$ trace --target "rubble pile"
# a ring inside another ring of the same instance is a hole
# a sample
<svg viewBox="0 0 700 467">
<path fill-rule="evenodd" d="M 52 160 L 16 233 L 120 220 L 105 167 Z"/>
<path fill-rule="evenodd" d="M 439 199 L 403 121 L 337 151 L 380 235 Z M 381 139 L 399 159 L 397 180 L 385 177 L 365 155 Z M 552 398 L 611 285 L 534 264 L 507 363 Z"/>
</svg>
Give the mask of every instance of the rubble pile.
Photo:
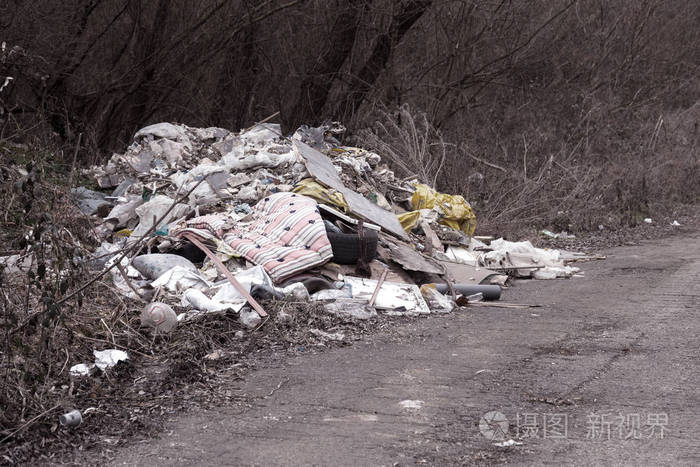
<svg viewBox="0 0 700 467">
<path fill-rule="evenodd" d="M 236 312 L 248 328 L 260 326 L 268 316 L 258 300 L 320 301 L 328 312 L 366 320 L 381 314 L 410 315 L 452 311 L 457 306 L 500 297 L 509 276 L 541 278 L 569 277 L 580 271 L 564 263 L 576 257 L 534 247 L 527 242 L 490 241 L 490 245 L 472 236 L 477 222 L 469 203 L 459 196 L 440 193 L 414 178 L 398 179 L 377 153 L 343 145 L 335 138 L 345 130 L 338 123 L 315 128 L 302 126 L 289 138 L 282 135 L 278 124 L 263 123 L 237 133 L 219 128 L 196 128 L 163 122 L 140 129 L 124 154 L 114 154 L 106 165 L 89 169 L 103 193 L 81 187 L 72 191 L 79 209 L 99 220 L 97 230 L 101 243 L 90 264 L 98 271 L 108 271 L 121 294 L 147 303 L 141 322 L 164 332 L 203 313 Z"/>
</svg>

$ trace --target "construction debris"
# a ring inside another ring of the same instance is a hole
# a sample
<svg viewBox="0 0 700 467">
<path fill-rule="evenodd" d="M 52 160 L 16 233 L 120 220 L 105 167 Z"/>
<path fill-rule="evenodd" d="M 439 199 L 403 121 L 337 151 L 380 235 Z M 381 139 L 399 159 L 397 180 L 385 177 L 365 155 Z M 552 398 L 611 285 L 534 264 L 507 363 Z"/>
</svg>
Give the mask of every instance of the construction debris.
<svg viewBox="0 0 700 467">
<path fill-rule="evenodd" d="M 159 299 L 145 307 L 141 323 L 166 332 L 205 313 L 238 313 L 241 322 L 250 330 L 264 324 L 268 314 L 257 300 L 315 301 L 322 303 L 328 312 L 358 319 L 374 319 L 378 314 L 413 315 L 452 311 L 460 303 L 475 304 L 479 299 L 498 300 L 509 276 L 547 279 L 575 275 L 580 269 L 567 265 L 560 252 L 535 248 L 528 242 L 509 242 L 489 236 L 473 237 L 477 217 L 463 196 L 443 194 L 420 182 L 397 179 L 379 155 L 360 148 L 342 146 L 336 137 L 343 131 L 303 126 L 290 138 L 283 137 L 278 124 L 262 123 L 236 134 L 220 128 L 197 128 L 162 122 L 139 130 L 124 154 L 115 154 L 106 165 L 87 170 L 102 188 L 112 190 L 109 195 L 80 188 L 73 191 L 82 211 L 98 220 L 101 245 L 90 265 L 108 271 L 121 294 L 147 301 Z M 85 374 L 87 369 L 75 367 L 71 373 Z"/>
</svg>

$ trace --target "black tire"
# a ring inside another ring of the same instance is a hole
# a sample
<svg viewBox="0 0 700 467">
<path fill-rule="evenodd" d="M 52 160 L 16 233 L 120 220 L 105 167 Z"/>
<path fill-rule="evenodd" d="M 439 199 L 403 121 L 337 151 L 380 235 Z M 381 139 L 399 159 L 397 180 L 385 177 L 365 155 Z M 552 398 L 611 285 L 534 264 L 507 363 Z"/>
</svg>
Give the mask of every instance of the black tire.
<svg viewBox="0 0 700 467">
<path fill-rule="evenodd" d="M 327 232 L 328 237 L 333 251 L 333 261 L 339 264 L 356 264 L 360 258 L 361 250 L 361 242 L 359 234 L 350 234 Z M 365 229 L 365 235 L 367 258 L 368 262 L 375 258 L 377 249 L 378 237 L 377 233 L 371 230 Z"/>
</svg>

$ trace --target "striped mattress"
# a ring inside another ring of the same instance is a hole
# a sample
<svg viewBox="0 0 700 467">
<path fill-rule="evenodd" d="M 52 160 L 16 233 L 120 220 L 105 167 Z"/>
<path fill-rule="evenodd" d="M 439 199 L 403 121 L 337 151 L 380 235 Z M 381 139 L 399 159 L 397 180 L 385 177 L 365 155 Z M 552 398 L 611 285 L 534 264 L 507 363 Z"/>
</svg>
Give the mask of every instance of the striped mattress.
<svg viewBox="0 0 700 467">
<path fill-rule="evenodd" d="M 217 216 L 204 216 L 187 221 L 188 231 L 205 231 L 209 234 L 221 239 L 237 253 L 255 264 L 261 265 L 275 282 L 280 281 L 326 262 L 332 258 L 332 250 L 316 201 L 308 197 L 294 193 L 283 192 L 273 194 L 259 201 L 247 217 L 250 221 L 236 224 L 230 227 Z"/>
</svg>

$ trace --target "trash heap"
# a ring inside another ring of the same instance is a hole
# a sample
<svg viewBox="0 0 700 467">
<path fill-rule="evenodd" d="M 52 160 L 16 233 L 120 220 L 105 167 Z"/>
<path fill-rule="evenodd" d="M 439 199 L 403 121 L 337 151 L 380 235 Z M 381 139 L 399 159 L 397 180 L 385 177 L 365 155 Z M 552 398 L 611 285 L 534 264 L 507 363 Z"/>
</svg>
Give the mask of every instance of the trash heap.
<svg viewBox="0 0 700 467">
<path fill-rule="evenodd" d="M 121 294 L 146 303 L 141 321 L 165 332 L 201 314 L 228 311 L 238 312 L 242 323 L 251 328 L 259 326 L 268 315 L 259 300 L 321 301 L 328 312 L 366 320 L 380 313 L 395 315 L 450 312 L 457 306 L 498 299 L 509 276 L 547 278 L 568 277 L 579 272 L 560 252 L 535 248 L 528 242 L 491 241 L 489 245 L 473 236 L 477 218 L 462 196 L 439 193 L 415 178 L 398 179 L 378 154 L 363 149 L 344 146 L 334 137 L 345 129 L 336 124 L 315 128 L 302 126 L 289 138 L 282 135 L 278 124 L 263 123 L 237 133 L 219 128 L 196 128 L 163 122 L 140 129 L 124 154 L 115 154 L 106 165 L 87 170 L 106 194 L 79 187 L 72 192 L 81 211 L 100 219 L 97 233 L 101 242 L 90 265 L 99 271 L 107 270 Z"/>
</svg>

